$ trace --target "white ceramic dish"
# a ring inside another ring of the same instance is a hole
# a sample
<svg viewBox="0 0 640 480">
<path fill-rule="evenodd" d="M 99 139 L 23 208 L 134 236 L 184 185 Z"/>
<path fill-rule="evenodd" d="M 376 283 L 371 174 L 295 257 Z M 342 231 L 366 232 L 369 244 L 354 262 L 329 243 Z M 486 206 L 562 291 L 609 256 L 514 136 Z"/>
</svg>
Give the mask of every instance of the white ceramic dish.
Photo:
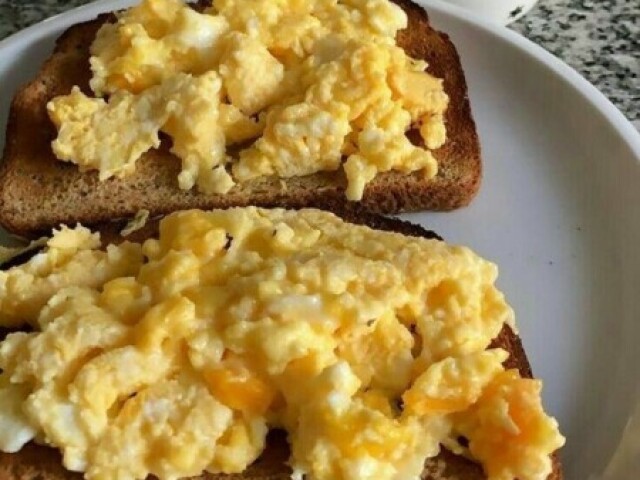
<svg viewBox="0 0 640 480">
<path fill-rule="evenodd" d="M 637 292 L 640 270 L 640 135 L 598 91 L 562 62 L 513 32 L 476 18 L 459 8 L 433 0 L 426 3 L 434 24 L 451 35 L 462 57 L 483 149 L 486 176 L 479 195 L 470 207 L 449 214 L 423 213 L 405 216 L 435 230 L 452 242 L 465 243 L 501 266 L 500 284 L 516 311 L 522 337 L 537 376 L 545 380 L 544 399 L 548 409 L 557 417 L 569 441 L 562 453 L 568 480 L 582 480 L 601 473 L 617 448 L 624 428 L 640 396 L 640 296 Z M 99 12 L 124 7 L 129 1 L 100 1 L 31 27 L 0 43 L 0 145 L 3 141 L 4 127 L 12 94 L 20 84 L 30 78 L 49 54 L 59 33 L 71 24 L 94 17 Z M 636 478 L 637 471 L 620 469 L 609 480 Z"/>
</svg>

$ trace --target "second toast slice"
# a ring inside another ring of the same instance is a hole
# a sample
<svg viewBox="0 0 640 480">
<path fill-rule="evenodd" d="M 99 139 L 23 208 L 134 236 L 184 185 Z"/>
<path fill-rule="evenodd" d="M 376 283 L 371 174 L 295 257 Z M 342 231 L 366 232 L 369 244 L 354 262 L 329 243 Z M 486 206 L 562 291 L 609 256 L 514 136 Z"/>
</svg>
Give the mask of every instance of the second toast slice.
<svg viewBox="0 0 640 480">
<path fill-rule="evenodd" d="M 82 474 L 65 470 L 59 453 L 53 449 L 31 443 L 18 452 L 9 454 L 0 452 L 0 479 L 5 480 L 83 480 Z M 267 447 L 261 456 L 241 474 L 217 474 L 205 473 L 190 480 L 290 480 L 292 471 L 287 463 L 290 453 L 285 434 L 280 430 L 271 432 L 267 438 Z M 425 480 L 486 480 L 487 476 L 479 464 L 461 455 L 456 455 L 443 447 L 438 455 L 426 460 L 421 478 Z M 343 220 L 349 223 L 367 226 L 375 230 L 396 232 L 409 237 L 439 238 L 435 233 L 427 230 L 418 225 L 392 218 L 383 217 L 360 211 L 346 211 L 336 212 Z M 532 370 L 520 338 L 509 326 L 505 325 L 488 348 L 502 348 L 508 352 L 509 356 L 504 363 L 506 369 L 516 369 L 523 378 L 533 378 Z M 120 243 L 124 239 L 118 234 L 126 222 L 113 222 L 99 227 L 103 244 Z M 140 229 L 127 236 L 126 240 L 141 242 L 158 234 L 158 221 L 150 221 Z M 551 457 L 553 469 L 546 480 L 563 480 L 562 468 L 556 452 Z M 0 342 L 9 331 L 0 329 Z"/>
</svg>

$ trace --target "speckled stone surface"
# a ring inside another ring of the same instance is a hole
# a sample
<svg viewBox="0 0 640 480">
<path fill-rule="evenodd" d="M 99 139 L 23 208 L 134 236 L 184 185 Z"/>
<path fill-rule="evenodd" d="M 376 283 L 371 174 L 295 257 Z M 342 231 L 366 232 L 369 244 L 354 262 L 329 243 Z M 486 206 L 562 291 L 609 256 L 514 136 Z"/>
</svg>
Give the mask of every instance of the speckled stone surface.
<svg viewBox="0 0 640 480">
<path fill-rule="evenodd" d="M 605 94 L 632 122 L 640 131 L 640 0 L 541 0 L 531 12 L 514 24 L 512 28 L 559 57 L 578 71 Z"/>
<path fill-rule="evenodd" d="M 514 24 L 512 28 L 559 57 L 578 71 L 605 94 L 634 124 L 640 131 L 640 0 L 541 0 L 529 14 Z M 88 2 L 88 0 L 40 0 L 36 1 L 0 0 L 0 39 L 45 18 Z"/>
</svg>

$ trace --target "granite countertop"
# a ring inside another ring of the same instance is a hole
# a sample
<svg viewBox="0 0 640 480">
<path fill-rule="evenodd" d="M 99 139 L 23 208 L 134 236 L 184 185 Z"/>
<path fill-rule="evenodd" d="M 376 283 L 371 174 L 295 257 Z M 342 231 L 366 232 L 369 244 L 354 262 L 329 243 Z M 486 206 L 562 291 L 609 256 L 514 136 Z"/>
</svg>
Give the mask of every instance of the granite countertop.
<svg viewBox="0 0 640 480">
<path fill-rule="evenodd" d="M 563 60 L 578 71 L 608 97 L 632 122 L 638 131 L 640 128 L 640 0 L 540 0 L 534 9 L 511 27 L 517 31 Z"/>
<path fill-rule="evenodd" d="M 605 94 L 630 120 L 640 131 L 640 41 L 640 2 L 627 0 L 541 0 L 530 13 L 510 27 L 559 57 L 578 71 Z M 45 18 L 86 3 L 91 0 L 0 0 L 0 39 Z"/>
</svg>

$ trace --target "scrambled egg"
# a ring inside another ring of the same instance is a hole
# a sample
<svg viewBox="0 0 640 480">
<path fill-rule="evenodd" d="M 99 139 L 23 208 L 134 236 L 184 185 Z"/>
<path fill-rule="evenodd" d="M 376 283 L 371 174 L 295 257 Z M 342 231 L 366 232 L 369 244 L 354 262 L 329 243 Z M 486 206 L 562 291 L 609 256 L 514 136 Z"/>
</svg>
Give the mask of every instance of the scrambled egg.
<svg viewBox="0 0 640 480">
<path fill-rule="evenodd" d="M 543 480 L 551 470 L 549 455 L 564 443 L 555 421 L 543 412 L 540 402 L 540 382 L 523 378 L 501 366 L 509 354 L 501 349 L 486 349 L 505 323 L 512 325 L 514 314 L 494 285 L 498 269 L 463 247 L 348 224 L 328 212 L 272 210 L 249 208 L 207 212 L 191 211 L 175 213 L 161 221 L 158 237 L 139 244 L 127 242 L 100 251 L 98 236 L 81 227 L 56 231 L 47 248 L 25 264 L 0 273 L 0 327 L 31 323 L 34 331 L 10 334 L 0 345 L 0 451 L 15 452 L 32 439 L 60 449 L 66 469 L 84 472 L 86 479 L 143 479 L 151 474 L 167 480 L 210 472 L 241 472 L 262 453 L 268 428 L 285 428 L 290 436 L 292 479 L 337 480 L 341 479 L 400 480 L 420 479 L 425 458 L 437 455 L 441 444 L 454 445 L 461 434 L 469 440 L 468 448 L 455 447 L 481 462 L 490 479 Z"/>
<path fill-rule="evenodd" d="M 275 0 L 221 0 L 200 14 L 179 0 L 146 0 L 119 15 L 117 22 L 102 26 L 91 47 L 91 88 L 98 98 L 88 97 L 76 87 L 69 95 L 56 97 L 48 105 L 49 114 L 59 133 L 51 146 L 58 159 L 99 171 L 100 179 L 131 174 L 143 152 L 160 146 L 159 131 L 172 137 L 172 152 L 183 161 L 177 185 L 184 190 L 196 187 L 207 193 L 227 193 L 235 184 L 266 176 L 285 178 L 344 168 L 348 199 L 361 200 L 366 186 L 379 173 L 394 170 L 408 173 L 420 171 L 427 179 L 437 174 L 437 163 L 430 151 L 443 145 L 446 139 L 444 115 L 449 100 L 440 81 L 426 72 L 427 63 L 410 58 L 395 43 L 395 34 L 408 24 L 405 12 L 388 0 Z M 425 147 L 416 147 L 405 134 L 412 127 L 419 131 Z M 245 147 L 232 157 L 226 150 L 235 143 Z"/>
<path fill-rule="evenodd" d="M 36 326 L 40 312 L 54 294 L 68 286 L 83 285 L 89 288 L 99 288 L 109 280 L 134 274 L 140 267 L 143 257 L 140 245 L 128 243 L 117 246 L 109 245 L 104 251 L 100 250 L 100 235 L 80 226 L 74 229 L 63 227 L 58 231 L 54 231 L 53 237 L 46 242 L 47 251 L 37 254 L 28 262 L 20 267 L 0 272 L 0 326 L 15 327 L 27 323 Z"/>
<path fill-rule="evenodd" d="M 121 237 L 126 237 L 139 230 L 143 228 L 146 224 L 149 219 L 150 213 L 147 209 L 140 209 L 135 215 L 132 219 L 128 221 L 124 228 L 120 232 Z"/>
</svg>

